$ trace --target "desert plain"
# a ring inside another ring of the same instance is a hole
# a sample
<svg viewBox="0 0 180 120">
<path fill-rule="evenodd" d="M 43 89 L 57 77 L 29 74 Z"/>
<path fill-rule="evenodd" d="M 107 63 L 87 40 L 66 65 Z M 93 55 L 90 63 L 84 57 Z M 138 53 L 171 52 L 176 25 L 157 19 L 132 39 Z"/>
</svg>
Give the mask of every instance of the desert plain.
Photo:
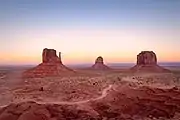
<svg viewBox="0 0 180 120">
<path fill-rule="evenodd" d="M 162 68 L 156 66 L 157 62 L 156 58 L 151 58 L 150 63 L 153 62 L 153 66 L 149 64 L 146 60 L 145 65 L 141 71 L 137 65 L 141 63 L 137 55 L 137 63 L 134 63 L 135 66 L 107 66 L 103 67 L 104 63 L 102 57 L 98 57 L 93 65 L 88 68 L 78 67 L 66 67 L 61 61 L 51 64 L 53 62 L 47 62 L 46 58 L 52 58 L 52 54 L 47 57 L 42 56 L 43 62 L 38 66 L 2 66 L 0 69 L 0 120 L 180 120 L 180 66 L 162 66 Z M 46 71 L 49 66 L 54 67 L 58 62 L 58 68 L 51 71 L 45 74 L 39 76 L 39 71 Z M 60 69 L 65 67 L 68 71 Z M 63 65 L 59 68 L 59 64 Z M 56 72 L 51 73 L 55 70 Z"/>
</svg>

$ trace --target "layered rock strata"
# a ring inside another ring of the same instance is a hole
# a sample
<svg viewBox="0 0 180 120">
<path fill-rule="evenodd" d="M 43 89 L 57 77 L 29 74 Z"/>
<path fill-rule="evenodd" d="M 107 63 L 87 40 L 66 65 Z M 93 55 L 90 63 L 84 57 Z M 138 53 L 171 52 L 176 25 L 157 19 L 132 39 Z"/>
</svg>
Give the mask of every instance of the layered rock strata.
<svg viewBox="0 0 180 120">
<path fill-rule="evenodd" d="M 104 62 L 103 57 L 99 56 L 95 61 L 95 63 L 92 67 L 92 69 L 101 70 L 109 70 L 110 68 L 104 64 Z"/>
<path fill-rule="evenodd" d="M 157 58 L 156 54 L 152 51 L 143 51 L 137 55 L 137 62 L 135 66 L 131 68 L 132 71 L 137 72 L 170 72 L 170 71 L 162 67 L 157 64 Z"/>
<path fill-rule="evenodd" d="M 26 77 L 40 77 L 53 76 L 57 76 L 62 74 L 66 72 L 72 72 L 74 71 L 64 65 L 63 64 L 61 58 L 61 54 L 59 51 L 59 56 L 56 55 L 56 50 L 52 49 L 49 49 L 45 48 L 44 50 L 43 48 L 42 57 L 42 63 L 41 63 L 37 66 L 31 69 L 24 72 L 23 76 Z"/>
</svg>

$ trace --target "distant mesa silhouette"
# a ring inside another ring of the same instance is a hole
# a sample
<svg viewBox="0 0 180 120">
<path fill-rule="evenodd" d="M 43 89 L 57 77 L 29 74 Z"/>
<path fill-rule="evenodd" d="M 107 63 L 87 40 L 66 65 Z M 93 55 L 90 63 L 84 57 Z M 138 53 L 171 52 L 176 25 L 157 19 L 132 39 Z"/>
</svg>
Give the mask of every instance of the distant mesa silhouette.
<svg viewBox="0 0 180 120">
<path fill-rule="evenodd" d="M 37 66 L 31 69 L 26 71 L 23 73 L 23 77 L 41 77 L 52 76 L 56 76 L 60 75 L 64 73 L 74 72 L 73 70 L 69 68 L 64 65 L 63 64 L 61 58 L 61 52 L 59 52 L 59 56 L 56 55 L 56 50 L 52 49 L 45 48 L 44 50 L 43 48 L 42 59 L 42 63 L 41 63 Z"/>
<path fill-rule="evenodd" d="M 137 64 L 133 67 L 130 69 L 134 72 L 169 72 L 171 71 L 162 67 L 157 64 L 157 58 L 156 54 L 152 51 L 140 51 L 142 52 L 138 54 L 137 57 Z"/>
<path fill-rule="evenodd" d="M 104 64 L 104 61 L 102 56 L 98 56 L 100 57 L 97 57 L 96 61 L 95 59 L 95 64 L 91 67 L 92 69 L 101 70 L 109 70 L 110 68 Z"/>
</svg>

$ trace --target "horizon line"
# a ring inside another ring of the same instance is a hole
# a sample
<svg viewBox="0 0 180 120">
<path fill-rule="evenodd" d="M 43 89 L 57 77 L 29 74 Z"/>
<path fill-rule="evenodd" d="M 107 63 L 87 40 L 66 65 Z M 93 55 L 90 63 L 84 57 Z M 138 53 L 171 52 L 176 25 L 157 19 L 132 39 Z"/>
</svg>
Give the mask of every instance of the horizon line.
<svg viewBox="0 0 180 120">
<path fill-rule="evenodd" d="M 30 63 L 26 63 L 24 64 L 0 64 L 0 66 L 31 66 L 41 64 L 41 63 L 34 64 L 36 63 L 32 64 Z M 109 63 L 109 65 L 112 64 L 136 64 L 136 62 L 106 62 L 108 63 L 104 63 L 108 65 Z M 70 63 L 66 64 L 68 63 L 62 63 L 65 65 L 92 65 L 95 63 Z M 161 62 L 157 62 L 157 64 L 180 64 L 180 61 L 175 62 L 171 61 L 169 62 L 159 61 Z"/>
</svg>

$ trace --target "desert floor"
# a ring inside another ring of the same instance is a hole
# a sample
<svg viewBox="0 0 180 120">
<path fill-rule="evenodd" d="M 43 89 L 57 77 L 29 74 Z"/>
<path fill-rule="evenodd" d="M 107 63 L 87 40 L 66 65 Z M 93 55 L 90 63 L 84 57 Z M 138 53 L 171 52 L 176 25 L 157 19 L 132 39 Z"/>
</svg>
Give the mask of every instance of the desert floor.
<svg viewBox="0 0 180 120">
<path fill-rule="evenodd" d="M 0 113 L 0 120 L 22 120 L 24 119 L 31 120 L 26 118 L 27 116 L 23 114 L 31 109 L 24 109 L 28 106 L 31 106 L 32 110 L 40 108 L 46 109 L 45 115 L 47 120 L 91 120 L 130 120 L 160 119 L 163 120 L 180 120 L 180 67 L 168 67 L 168 69 L 172 70 L 172 73 L 130 73 L 127 68 L 119 68 L 114 70 L 104 71 L 97 71 L 85 69 L 76 69 L 77 74 L 71 75 L 62 75 L 59 77 L 33 78 L 22 78 L 22 72 L 29 68 L 19 67 L 4 67 L 0 69 L 0 104 L 1 108 Z M 16 111 L 20 108 L 20 112 L 16 116 L 12 110 Z M 52 115 L 55 108 L 59 115 Z M 62 109 L 69 112 L 64 113 Z M 66 115 L 70 113 L 74 115 Z M 12 105 L 18 105 L 15 107 Z M 80 116 L 76 115 L 80 113 Z M 10 110 L 12 114 L 9 113 Z M 41 120 L 41 118 L 36 119 Z"/>
</svg>

